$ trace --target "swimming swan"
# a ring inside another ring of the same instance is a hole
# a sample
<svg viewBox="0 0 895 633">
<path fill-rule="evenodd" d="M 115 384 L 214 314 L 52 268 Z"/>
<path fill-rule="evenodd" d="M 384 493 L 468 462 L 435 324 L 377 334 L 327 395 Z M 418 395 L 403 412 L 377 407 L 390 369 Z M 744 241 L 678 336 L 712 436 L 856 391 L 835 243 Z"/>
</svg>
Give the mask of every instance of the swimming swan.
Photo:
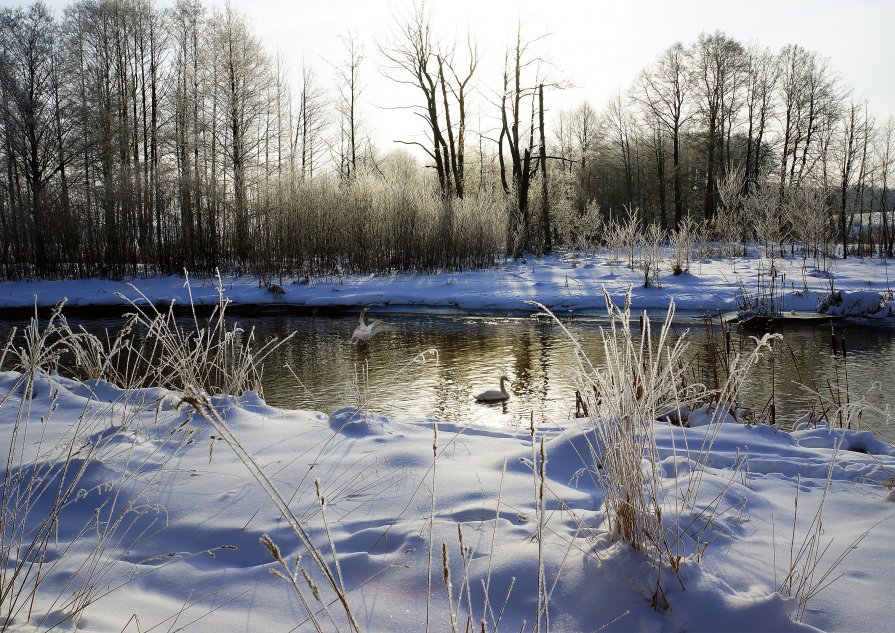
<svg viewBox="0 0 895 633">
<path fill-rule="evenodd" d="M 388 329 L 388 325 L 380 320 L 374 320 L 368 324 L 365 323 L 366 306 L 361 311 L 358 321 L 358 325 L 353 332 L 351 338 L 352 344 L 365 343 L 372 339 L 378 333 Z"/>
<path fill-rule="evenodd" d="M 475 396 L 475 399 L 480 402 L 499 402 L 507 400 L 510 398 L 510 394 L 505 390 L 505 383 L 511 381 L 505 376 L 501 376 L 500 381 L 500 390 L 490 389 L 485 391 Z"/>
</svg>

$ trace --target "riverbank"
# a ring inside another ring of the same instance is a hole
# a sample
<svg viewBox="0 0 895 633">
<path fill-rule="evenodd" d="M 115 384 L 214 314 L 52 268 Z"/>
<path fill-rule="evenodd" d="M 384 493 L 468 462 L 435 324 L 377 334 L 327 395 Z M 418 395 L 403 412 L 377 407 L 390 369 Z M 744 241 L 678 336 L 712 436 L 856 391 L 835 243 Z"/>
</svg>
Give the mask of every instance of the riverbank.
<svg viewBox="0 0 895 633">
<path fill-rule="evenodd" d="M 29 386 L 26 374 L 0 373 L 0 445 L 13 447 L 16 467 L 7 472 L 6 485 L 20 481 L 19 506 L 33 526 L 60 490 L 63 503 L 43 553 L 40 591 L 14 618 L 19 631 L 51 627 L 113 633 L 186 628 L 191 631 L 267 631 L 312 630 L 297 590 L 312 604 L 324 630 L 348 630 L 343 609 L 318 565 L 270 495 L 279 495 L 331 572 L 362 631 L 446 631 L 485 619 L 487 630 L 531 630 L 534 619 L 548 615 L 552 631 L 880 631 L 888 627 L 894 572 L 890 564 L 895 451 L 864 433 L 823 428 L 787 433 L 768 426 L 747 426 L 732 420 L 691 428 L 655 425 L 656 468 L 665 524 L 682 555 L 677 572 L 620 542 L 606 520 L 590 422 L 581 420 L 529 429 L 491 428 L 424 419 L 396 420 L 347 407 L 332 414 L 274 409 L 252 393 L 189 405 L 180 394 L 162 389 L 122 390 L 102 381 L 79 382 L 38 373 Z M 33 473 L 38 486 L 28 486 L 14 473 Z M 550 592 L 539 601 L 538 577 Z M 12 527 L 3 545 L 15 542 Z M 294 570 L 298 590 L 287 578 Z M 836 577 L 834 586 L 814 593 Z"/>
<path fill-rule="evenodd" d="M 712 390 L 687 378 L 684 338 L 670 322 L 649 346 L 627 312 L 616 312 L 599 334 L 605 357 L 594 367 L 580 354 L 561 365 L 576 376 L 586 416 L 487 424 L 485 412 L 502 409 L 472 402 L 469 415 L 437 410 L 434 417 L 388 417 L 372 390 L 366 362 L 335 410 L 273 408 L 260 396 L 260 370 L 275 343 L 241 335 L 238 325 L 221 319 L 191 327 L 169 315 L 136 318 L 115 338 L 93 335 L 61 318 L 31 322 L 22 337 L 8 341 L 1 354 L 16 371 L 0 372 L 0 445 L 7 454 L 2 489 L 0 617 L 17 630 L 81 630 L 126 633 L 154 630 L 226 631 L 556 631 L 878 631 L 887 626 L 892 582 L 890 524 L 895 518 L 895 447 L 864 429 L 892 423 L 891 409 L 842 397 L 837 384 L 788 432 L 770 424 L 746 394 L 745 382 L 762 379 L 750 371 L 779 336 L 755 337 L 718 365 Z M 421 352 L 400 371 L 460 360 Z M 403 390 L 403 398 L 422 398 L 417 387 Z M 333 381 L 332 365 L 315 371 Z"/>
<path fill-rule="evenodd" d="M 532 311 L 531 301 L 537 301 L 559 313 L 582 313 L 604 311 L 603 289 L 617 302 L 621 302 L 630 286 L 633 309 L 665 310 L 673 297 L 679 310 L 711 312 L 737 310 L 746 299 L 758 300 L 771 284 L 769 260 L 757 257 L 698 261 L 691 264 L 689 271 L 675 276 L 664 266 L 658 283 L 645 288 L 643 272 L 598 255 L 585 258 L 560 257 L 530 258 L 489 269 L 457 273 L 332 276 L 276 280 L 266 286 L 255 276 L 226 276 L 221 279 L 223 291 L 231 303 L 231 312 L 253 313 L 336 314 L 366 306 L 401 312 L 454 311 L 462 313 Z M 66 298 L 67 312 L 115 313 L 130 300 L 165 306 L 170 304 L 208 309 L 218 303 L 217 279 L 172 277 L 121 280 L 86 280 L 0 282 L 0 312 L 8 316 L 24 316 L 36 306 L 45 309 Z M 829 271 L 816 270 L 809 259 L 777 259 L 773 296 L 777 310 L 814 311 L 834 290 L 887 292 L 892 289 L 888 261 L 872 259 L 829 260 Z"/>
</svg>

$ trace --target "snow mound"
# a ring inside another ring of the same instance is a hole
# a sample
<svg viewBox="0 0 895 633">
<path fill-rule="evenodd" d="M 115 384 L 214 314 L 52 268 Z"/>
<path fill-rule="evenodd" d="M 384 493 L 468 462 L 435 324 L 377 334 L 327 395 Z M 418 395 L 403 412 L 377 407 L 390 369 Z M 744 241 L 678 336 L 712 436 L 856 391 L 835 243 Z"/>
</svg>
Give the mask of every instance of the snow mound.
<svg viewBox="0 0 895 633">
<path fill-rule="evenodd" d="M 797 606 L 795 598 L 785 598 L 779 594 L 758 586 L 752 586 L 743 591 L 737 591 L 722 579 L 691 561 L 683 561 L 680 574 L 687 591 L 679 590 L 677 586 L 668 596 L 670 617 L 676 630 L 694 633 L 701 631 L 708 633 L 720 631 L 730 632 L 775 631 L 781 633 L 785 631 L 818 631 L 814 627 L 792 620 Z"/>
<path fill-rule="evenodd" d="M 329 416 L 330 428 L 336 432 L 349 437 L 361 437 L 371 435 L 381 435 L 385 433 L 385 428 L 388 421 L 388 417 L 365 411 L 357 407 L 349 406 L 338 409 Z"/>
<path fill-rule="evenodd" d="M 822 448 L 831 449 L 838 445 L 840 450 L 877 455 L 895 456 L 895 449 L 889 444 L 875 437 L 871 432 L 847 429 L 832 428 L 825 423 L 814 428 L 808 428 L 794 431 L 793 435 L 800 446 L 812 448 Z"/>
<path fill-rule="evenodd" d="M 288 503 L 310 540 L 327 553 L 336 552 L 349 601 L 363 630 L 425 631 L 427 604 L 432 605 L 429 631 L 450 631 L 451 620 L 441 560 L 447 559 L 453 588 L 453 617 L 478 619 L 495 605 L 504 608 L 501 630 L 529 630 L 538 594 L 538 560 L 549 588 L 552 631 L 805 631 L 885 631 L 891 617 L 891 525 L 895 456 L 868 433 L 820 427 L 790 433 L 765 425 L 717 424 L 691 428 L 659 423 L 654 426 L 659 503 L 669 543 L 680 552 L 679 574 L 619 541 L 606 517 L 599 458 L 606 452 L 595 435 L 595 421 L 579 420 L 540 427 L 533 438 L 527 429 L 392 418 L 349 406 L 323 417 L 323 413 L 270 409 L 258 394 L 211 398 L 240 444 Z M 40 376 L 33 393 L 19 393 L 23 374 L 0 372 L 0 387 L 11 393 L 0 405 L 0 445 L 18 438 L 23 461 L 13 465 L 23 488 L 40 471 L 50 485 L 27 506 L 33 521 L 53 499 L 52 491 L 82 472 L 46 556 L 46 576 L 34 606 L 34 627 L 71 630 L 71 614 L 58 610 L 72 577 L 92 561 L 98 541 L 104 547 L 97 587 L 119 587 L 97 595 L 78 619 L 79 630 L 119 633 L 135 612 L 147 629 L 167 630 L 189 596 L 202 592 L 203 601 L 189 604 L 190 631 L 290 631 L 307 619 L 290 583 L 269 573 L 278 567 L 259 540 L 267 534 L 286 560 L 311 559 L 280 511 L 249 472 L 241 454 L 229 448 L 195 409 L 158 406 L 177 397 L 171 392 L 116 392 L 114 386 Z M 853 541 L 833 589 L 818 593 L 797 623 L 793 600 L 775 592 L 789 565 L 791 538 L 798 549 L 814 511 L 824 501 L 822 548 L 835 538 L 817 576 Z M 69 439 L 82 421 L 74 447 L 103 447 L 73 458 L 67 472 L 46 453 Z M 15 424 L 22 404 L 30 414 L 28 434 Z M 432 596 L 427 598 L 430 543 L 434 550 Z M 546 455 L 543 488 L 538 479 L 541 437 Z M 721 407 L 727 422 L 743 417 L 732 404 Z M 304 570 L 325 590 L 323 575 L 310 564 Z M 113 537 L 100 542 L 115 508 Z M 797 494 L 799 525 L 791 528 Z M 664 411 L 667 417 L 684 417 L 687 411 Z M 706 407 L 696 415 L 704 421 L 713 414 Z M 651 606 L 659 582 L 663 593 Z"/>
<path fill-rule="evenodd" d="M 688 426 L 693 427 L 705 426 L 714 423 L 737 423 L 739 422 L 730 412 L 731 407 L 725 403 L 724 410 L 718 410 L 718 405 L 713 402 L 704 404 L 691 412 L 690 412 L 686 419 Z"/>
<path fill-rule="evenodd" d="M 818 312 L 833 316 L 862 317 L 876 319 L 893 316 L 891 300 L 887 301 L 880 292 L 868 290 L 846 291 L 840 290 L 832 293 L 818 305 Z"/>
</svg>

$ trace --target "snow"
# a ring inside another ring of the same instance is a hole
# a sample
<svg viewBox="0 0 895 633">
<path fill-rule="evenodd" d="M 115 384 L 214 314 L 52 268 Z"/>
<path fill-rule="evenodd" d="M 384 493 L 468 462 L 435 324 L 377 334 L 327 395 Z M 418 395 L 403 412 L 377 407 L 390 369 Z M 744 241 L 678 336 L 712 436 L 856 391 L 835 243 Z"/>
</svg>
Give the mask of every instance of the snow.
<svg viewBox="0 0 895 633">
<path fill-rule="evenodd" d="M 253 393 L 212 399 L 221 420 L 268 477 L 330 562 L 330 545 L 314 483 L 319 478 L 326 520 L 353 611 L 363 631 L 425 631 L 429 534 L 432 529 L 432 631 L 451 630 L 441 559 L 443 542 L 448 552 L 454 611 L 464 631 L 467 605 L 472 604 L 474 630 L 483 611 L 483 583 L 487 584 L 495 616 L 512 586 L 499 630 L 531 631 L 537 602 L 537 559 L 542 551 L 552 631 L 678 631 L 877 631 L 889 629 L 895 568 L 890 565 L 893 506 L 890 491 L 895 464 L 892 448 L 862 432 L 812 426 L 790 434 L 767 426 L 705 421 L 689 429 L 658 423 L 654 426 L 667 520 L 683 528 L 679 579 L 666 567 L 660 576 L 668 609 L 651 608 L 658 575 L 649 560 L 613 537 L 606 524 L 594 464 L 588 459 L 592 430 L 587 419 L 529 429 L 469 426 L 458 420 L 396 419 L 350 406 L 331 413 L 274 409 Z M 260 540 L 267 534 L 290 562 L 297 553 L 319 587 L 324 582 L 280 512 L 218 432 L 178 394 L 159 389 L 121 390 L 101 380 L 87 383 L 39 374 L 29 395 L 20 373 L 0 372 L 0 446 L 18 445 L 23 466 L 61 476 L 52 466 L 53 451 L 76 433 L 83 475 L 60 517 L 58 533 L 48 546 L 46 574 L 28 626 L 22 614 L 13 622 L 18 630 L 32 630 L 62 620 L 58 630 L 73 630 L 67 600 L 84 562 L 115 511 L 127 516 L 100 555 L 99 576 L 78 624 L 82 630 L 108 632 L 187 629 L 191 631 L 311 631 L 291 583 L 269 573 L 276 565 Z M 849 554 L 835 573 L 843 576 L 808 602 L 802 623 L 794 621 L 796 602 L 775 592 L 789 568 L 795 497 L 799 505 L 795 548 L 807 537 L 811 518 L 825 496 L 821 544 L 833 543 L 816 571 L 819 577 L 842 551 Z M 547 458 L 542 547 L 539 551 L 537 482 L 531 466 L 542 437 Z M 693 506 L 675 500 L 696 474 L 701 483 Z M 467 600 L 457 528 L 462 528 L 471 596 Z M 25 436 L 13 425 L 21 404 L 31 420 Z"/>
<path fill-rule="evenodd" d="M 861 317 L 876 319 L 887 318 L 893 316 L 891 294 L 888 295 L 888 301 L 881 292 L 869 290 L 857 291 L 840 291 L 831 294 L 822 307 L 825 314 L 838 316 Z"/>
<path fill-rule="evenodd" d="M 538 612 L 540 559 L 552 631 L 876 631 L 889 629 L 894 568 L 888 564 L 895 516 L 895 448 L 866 431 L 834 428 L 807 411 L 792 434 L 770 426 L 741 424 L 752 417 L 747 409 L 666 409 L 654 427 L 661 510 L 672 548 L 681 555 L 677 571 L 618 540 L 607 520 L 593 452 L 593 420 L 567 420 L 530 429 L 454 420 L 399 419 L 352 405 L 328 413 L 275 409 L 254 393 L 209 398 L 214 415 L 199 400 L 159 388 L 122 390 L 113 384 L 38 374 L 30 391 L 19 372 L 0 372 L 0 447 L 8 448 L 2 540 L 6 578 L 31 559 L 8 545 L 33 533 L 61 490 L 64 503 L 47 541 L 37 598 L 11 617 L 12 630 L 82 630 L 123 633 L 152 630 L 229 631 L 285 631 L 314 629 L 288 576 L 298 555 L 341 631 L 349 629 L 334 593 L 303 539 L 314 542 L 326 567 L 341 579 L 352 612 L 362 631 L 426 631 L 451 631 L 451 619 L 478 631 L 481 617 L 505 631 L 531 631 Z M 641 273 L 603 258 L 549 258 L 514 262 L 488 270 L 427 275 L 360 275 L 282 284 L 285 293 L 268 291 L 252 276 L 223 277 L 223 292 L 235 305 L 378 306 L 397 310 L 530 311 L 533 300 L 559 311 L 603 311 L 604 291 L 620 304 L 630 286 L 634 309 L 665 309 L 673 296 L 678 310 L 731 310 L 741 288 L 754 289 L 769 263 L 759 258 L 694 262 L 689 273 L 661 276 L 661 287 L 643 288 Z M 823 303 L 828 314 L 866 318 L 891 317 L 887 262 L 855 258 L 831 261 L 831 274 L 804 266 L 801 259 L 777 260 L 777 273 L 785 279 L 782 310 L 813 310 Z M 167 279 L 12 282 L 0 283 L 0 308 L 48 307 L 67 297 L 69 306 L 126 306 L 128 300 L 216 306 L 219 289 L 214 279 Z M 824 553 L 812 578 L 818 583 L 830 569 L 836 583 L 803 603 L 781 591 L 794 552 L 814 538 Z M 538 501 L 538 449 L 543 438 L 546 461 L 545 499 Z M 300 573 L 297 582 L 316 609 L 312 591 Z M 444 579 L 442 552 L 447 556 L 451 603 Z M 822 506 L 822 530 L 812 531 L 813 520 Z M 234 451 L 225 438 L 232 434 L 240 444 Z"/>
<path fill-rule="evenodd" d="M 552 257 L 524 259 L 490 269 L 458 273 L 331 276 L 298 280 L 283 279 L 283 294 L 266 290 L 254 276 L 223 277 L 225 296 L 237 305 L 282 304 L 308 307 L 373 305 L 408 311 L 431 309 L 474 311 L 532 310 L 529 301 L 537 301 L 557 311 L 604 310 L 603 288 L 619 303 L 630 285 L 634 309 L 665 309 L 673 296 L 680 311 L 735 310 L 741 286 L 754 293 L 760 275 L 767 276 L 770 262 L 758 257 L 695 261 L 688 272 L 674 276 L 666 263 L 662 268 L 661 287 L 644 288 L 642 273 L 602 256 L 582 258 Z M 198 305 L 215 305 L 218 299 L 215 279 L 190 279 L 188 284 L 177 276 L 117 281 L 95 280 L 0 282 L 0 308 L 28 308 L 34 305 L 51 306 L 66 297 L 70 306 L 94 306 L 126 305 L 124 297 L 141 300 L 132 283 L 152 302 L 188 304 L 191 298 Z M 891 288 L 888 262 L 882 260 L 857 258 L 830 260 L 830 274 L 797 257 L 774 261 L 785 288 L 782 310 L 813 310 L 830 295 L 830 284 L 845 292 L 868 291 L 867 298 Z"/>
</svg>

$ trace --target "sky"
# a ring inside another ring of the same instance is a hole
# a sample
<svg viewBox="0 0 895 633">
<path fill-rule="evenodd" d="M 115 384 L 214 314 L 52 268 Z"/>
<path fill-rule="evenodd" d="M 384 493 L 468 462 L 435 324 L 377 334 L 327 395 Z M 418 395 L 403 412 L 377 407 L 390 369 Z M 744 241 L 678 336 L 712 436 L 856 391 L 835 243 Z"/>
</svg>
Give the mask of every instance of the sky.
<svg viewBox="0 0 895 633">
<path fill-rule="evenodd" d="M 518 0 L 443 0 L 429 3 L 437 36 L 446 41 L 465 40 L 467 29 L 478 39 L 483 58 L 479 75 L 477 104 L 469 118 L 481 116 L 486 129 L 495 108 L 487 103 L 499 81 L 504 51 L 511 41 L 517 18 L 524 20 L 524 32 L 532 37 L 547 35 L 539 44 L 538 52 L 551 61 L 550 73 L 569 86 L 547 97 L 547 107 L 554 116 L 562 107 L 572 107 L 587 98 L 598 111 L 616 94 L 628 88 L 638 72 L 674 42 L 693 43 L 700 32 L 720 30 L 745 43 L 756 42 L 776 49 L 795 42 L 828 58 L 832 68 L 859 98 L 867 98 L 872 112 L 883 118 L 895 113 L 895 58 L 892 40 L 895 27 L 895 0 L 666 0 Z M 338 36 L 352 30 L 366 49 L 366 59 L 362 68 L 362 114 L 371 137 L 384 151 L 394 147 L 394 139 L 412 140 L 411 129 L 421 131 L 421 126 L 399 107 L 411 104 L 416 96 L 385 77 L 377 44 L 386 40 L 394 28 L 395 18 L 407 12 L 410 0 L 230 0 L 232 5 L 248 17 L 270 52 L 279 51 L 292 70 L 293 84 L 297 83 L 303 62 L 312 65 L 327 84 L 332 81 L 333 71 L 329 63 L 343 57 Z M 51 7 L 63 7 L 69 0 L 46 0 Z M 207 4 L 222 6 L 226 0 L 205 0 Z M 0 7 L 23 3 L 0 0 Z"/>
</svg>

